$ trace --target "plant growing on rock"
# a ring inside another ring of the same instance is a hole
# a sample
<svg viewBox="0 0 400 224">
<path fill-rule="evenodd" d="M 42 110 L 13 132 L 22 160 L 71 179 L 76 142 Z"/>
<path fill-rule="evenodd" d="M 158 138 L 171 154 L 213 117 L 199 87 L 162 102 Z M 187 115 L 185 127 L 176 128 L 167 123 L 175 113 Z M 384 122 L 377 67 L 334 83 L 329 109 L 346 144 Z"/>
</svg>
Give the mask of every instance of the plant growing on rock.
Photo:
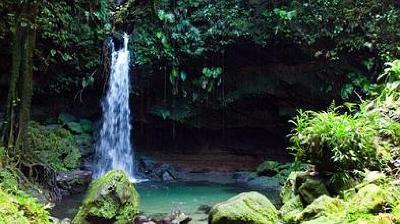
<svg viewBox="0 0 400 224">
<path fill-rule="evenodd" d="M 73 137 L 69 131 L 58 127 L 51 129 L 41 125 L 35 122 L 31 122 L 28 131 L 28 146 L 33 153 L 36 158 L 44 163 L 50 165 L 54 169 L 58 171 L 64 171 L 74 169 L 78 167 L 80 162 L 80 153 L 77 147 L 76 148 L 76 143 Z"/>
</svg>

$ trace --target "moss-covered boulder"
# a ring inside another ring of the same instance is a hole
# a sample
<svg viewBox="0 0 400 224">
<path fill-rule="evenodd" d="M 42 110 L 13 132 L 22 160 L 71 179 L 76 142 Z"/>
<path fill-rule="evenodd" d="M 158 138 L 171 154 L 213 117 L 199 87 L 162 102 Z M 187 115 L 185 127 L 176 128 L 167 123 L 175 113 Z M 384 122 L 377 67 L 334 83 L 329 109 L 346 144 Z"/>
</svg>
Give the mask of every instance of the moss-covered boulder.
<svg viewBox="0 0 400 224">
<path fill-rule="evenodd" d="M 45 208 L 37 202 L 37 200 L 24 193 L 20 192 L 16 195 L 12 195 L 7 193 L 0 188 L 0 223 L 3 224 L 46 224 L 51 223 L 49 215 Z"/>
<path fill-rule="evenodd" d="M 242 193 L 224 202 L 218 204 L 213 207 L 210 212 L 209 217 L 209 224 L 214 224 L 273 224 L 277 223 L 278 219 L 278 212 L 273 204 L 263 195 L 257 192 L 245 192 L 247 193 Z"/>
<path fill-rule="evenodd" d="M 256 170 L 257 174 L 257 175 L 262 176 L 273 176 L 279 173 L 280 169 L 279 169 L 281 164 L 279 162 L 275 161 L 265 161 L 259 165 Z"/>
<path fill-rule="evenodd" d="M 123 171 L 118 170 L 114 170 L 93 181 L 90 186 L 87 194 L 77 214 L 71 223 L 76 224 L 83 224 L 106 223 L 113 223 L 122 224 L 131 223 L 138 212 L 138 207 L 139 197 L 137 192 L 127 176 Z"/>
<path fill-rule="evenodd" d="M 317 177 L 309 175 L 298 175 L 296 179 L 296 185 L 298 186 L 297 191 L 299 195 L 301 195 L 302 200 L 307 204 L 311 203 L 316 199 L 323 195 L 330 195 L 326 187 L 321 179 Z"/>
<path fill-rule="evenodd" d="M 340 199 L 336 198 L 328 197 L 330 196 L 323 195 L 315 200 L 309 205 L 300 213 L 298 215 L 295 219 L 296 223 L 301 223 L 301 222 L 313 220 L 322 217 L 332 217 L 336 220 L 343 220 L 345 217 L 346 213 L 346 207 L 345 202 Z"/>
<path fill-rule="evenodd" d="M 353 196 L 349 202 L 351 206 L 351 212 L 356 213 L 360 213 L 377 212 L 382 211 L 383 208 L 387 202 L 387 198 L 388 194 L 387 190 L 381 187 L 374 184 L 369 184 L 364 187 L 363 187 Z"/>
<path fill-rule="evenodd" d="M 281 220 L 285 221 L 283 222 L 286 223 L 294 223 L 296 218 L 303 210 L 303 205 L 302 203 L 299 195 L 298 195 L 294 197 L 293 197 L 289 200 L 280 208 L 279 212 Z"/>
<path fill-rule="evenodd" d="M 296 196 L 295 193 L 296 192 L 295 185 L 297 175 L 304 172 L 291 172 L 285 182 L 282 188 L 280 195 L 282 203 L 285 204 L 289 201 Z"/>
</svg>

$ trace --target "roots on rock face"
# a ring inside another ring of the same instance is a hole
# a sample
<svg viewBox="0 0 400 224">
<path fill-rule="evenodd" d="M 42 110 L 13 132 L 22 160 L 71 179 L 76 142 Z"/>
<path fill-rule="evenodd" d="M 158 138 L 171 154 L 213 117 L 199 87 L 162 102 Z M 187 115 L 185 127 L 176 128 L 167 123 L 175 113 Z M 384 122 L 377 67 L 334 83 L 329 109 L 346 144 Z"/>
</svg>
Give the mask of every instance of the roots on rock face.
<svg viewBox="0 0 400 224">
<path fill-rule="evenodd" d="M 56 201 L 61 200 L 62 196 L 61 189 L 57 185 L 56 179 L 57 173 L 54 169 L 49 166 L 49 165 L 38 162 L 32 161 L 20 161 L 17 165 L 17 170 L 19 170 L 20 175 L 17 176 L 23 177 L 24 182 L 29 186 L 27 187 L 32 187 L 37 188 L 35 184 L 48 191 L 49 194 L 47 199 L 51 201 Z M 42 190 L 38 189 L 40 192 Z"/>
</svg>

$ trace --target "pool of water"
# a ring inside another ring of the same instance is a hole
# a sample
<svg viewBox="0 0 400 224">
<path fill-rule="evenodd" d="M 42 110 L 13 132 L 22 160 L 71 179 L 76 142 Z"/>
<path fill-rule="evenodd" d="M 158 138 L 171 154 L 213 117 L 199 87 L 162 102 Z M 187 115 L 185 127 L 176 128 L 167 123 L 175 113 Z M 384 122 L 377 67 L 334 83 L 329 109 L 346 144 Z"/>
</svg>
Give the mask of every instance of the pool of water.
<svg viewBox="0 0 400 224">
<path fill-rule="evenodd" d="M 136 188 L 140 195 L 140 212 L 146 216 L 157 218 L 164 217 L 170 213 L 172 209 L 179 209 L 194 220 L 190 223 L 197 224 L 202 224 L 207 223 L 207 215 L 203 209 L 216 204 L 217 203 L 226 200 L 239 193 L 251 190 L 237 185 L 227 185 L 204 182 L 163 183 L 145 182 L 143 183 L 136 184 Z M 76 212 L 84 195 L 76 195 L 66 198 L 55 207 L 53 211 L 53 215 L 60 218 L 67 217 L 72 218 Z M 277 197 L 276 192 L 264 192 L 272 200 Z"/>
</svg>

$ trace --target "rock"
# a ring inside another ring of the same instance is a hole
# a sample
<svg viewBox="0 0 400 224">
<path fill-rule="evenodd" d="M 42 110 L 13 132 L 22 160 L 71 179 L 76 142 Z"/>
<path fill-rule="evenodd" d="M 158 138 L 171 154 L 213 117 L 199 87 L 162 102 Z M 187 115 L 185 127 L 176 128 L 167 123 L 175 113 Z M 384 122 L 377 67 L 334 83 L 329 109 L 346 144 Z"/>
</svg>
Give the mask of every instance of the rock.
<svg viewBox="0 0 400 224">
<path fill-rule="evenodd" d="M 301 199 L 299 195 L 293 197 L 284 204 L 279 210 L 280 216 L 285 223 L 294 223 L 295 220 L 299 213 L 300 214 L 301 213 L 303 209 L 303 205 L 301 201 Z"/>
<path fill-rule="evenodd" d="M 345 216 L 346 205 L 345 204 L 341 199 L 331 197 L 326 195 L 322 195 L 305 208 L 295 219 L 296 223 L 312 220 L 319 217 L 335 217 L 335 219 L 343 219 Z"/>
<path fill-rule="evenodd" d="M 63 172 L 59 173 L 56 178 L 57 184 L 57 186 L 61 189 L 66 191 L 70 194 L 82 193 L 86 190 L 92 179 L 92 172 L 87 170 L 73 170 L 75 171 Z"/>
<path fill-rule="evenodd" d="M 206 214 L 209 214 L 210 210 L 211 212 L 212 207 L 208 205 L 201 205 L 200 207 L 199 205 L 198 211 L 200 211 Z"/>
<path fill-rule="evenodd" d="M 138 168 L 140 172 L 144 174 L 146 178 L 158 181 L 160 180 L 163 181 L 171 181 L 177 179 L 178 175 L 178 174 L 174 168 L 174 167 L 169 164 L 163 163 L 159 163 L 149 158 L 145 157 L 144 157 L 139 160 L 139 164 Z"/>
<path fill-rule="evenodd" d="M 251 189 L 262 191 L 275 191 L 279 192 L 281 188 L 280 183 L 280 179 L 276 177 L 270 177 L 264 176 L 262 177 L 257 177 L 249 181 L 247 184 Z"/>
<path fill-rule="evenodd" d="M 350 223 L 359 224 L 392 224 L 399 223 L 399 221 L 396 217 L 391 214 L 387 213 L 380 213 L 376 215 L 370 214 L 360 214 L 360 218 Z"/>
<path fill-rule="evenodd" d="M 213 207 L 210 212 L 208 220 L 210 224 L 244 224 L 242 223 L 251 224 L 273 224 L 277 223 L 278 219 L 278 212 L 272 203 L 263 195 L 257 192 L 247 192 L 239 194 L 224 202 L 218 204 Z"/>
<path fill-rule="evenodd" d="M 141 215 L 140 215 L 136 217 L 134 221 L 134 224 L 158 224 L 145 216 Z"/>
<path fill-rule="evenodd" d="M 256 170 L 257 174 L 257 175 L 262 176 L 270 176 L 270 177 L 274 176 L 279 173 L 279 171 L 280 163 L 276 161 L 264 161 L 263 163 L 258 166 Z"/>
<path fill-rule="evenodd" d="M 162 173 L 162 177 L 161 179 L 166 182 L 175 180 L 175 179 L 169 171 L 164 171 L 163 175 Z"/>
<path fill-rule="evenodd" d="M 315 219 L 303 222 L 300 223 L 303 224 L 343 224 L 344 222 L 343 220 L 338 218 L 332 217 L 331 217 L 322 216 Z"/>
<path fill-rule="evenodd" d="M 77 214 L 71 223 L 75 224 L 84 224 L 107 223 L 112 223 L 125 224 L 132 223 L 138 211 L 139 196 L 126 174 L 120 170 L 114 170 L 107 173 L 103 176 L 93 181 L 90 185 L 84 200 L 81 205 Z"/>
<path fill-rule="evenodd" d="M 296 185 L 299 186 L 297 189 L 298 194 L 300 194 L 302 200 L 307 204 L 311 204 L 314 200 L 323 195 L 330 195 L 326 187 L 320 178 L 306 174 L 307 175 L 298 175 L 296 178 Z"/>
<path fill-rule="evenodd" d="M 282 188 L 280 195 L 282 203 L 286 203 L 290 200 L 295 197 L 295 191 L 296 191 L 295 187 L 296 179 L 297 175 L 304 172 L 291 172 L 285 182 Z"/>
<path fill-rule="evenodd" d="M 349 203 L 351 204 L 351 208 L 352 212 L 364 213 L 375 212 L 382 212 L 383 208 L 387 201 L 388 192 L 384 189 L 374 184 L 369 184 L 362 188 L 350 199 Z"/>
<path fill-rule="evenodd" d="M 253 179 L 257 177 L 257 173 L 255 172 L 249 172 L 244 171 L 240 172 L 236 172 L 233 176 L 233 177 L 236 181 L 238 183 L 242 183 L 240 184 L 246 183 Z"/>
</svg>

